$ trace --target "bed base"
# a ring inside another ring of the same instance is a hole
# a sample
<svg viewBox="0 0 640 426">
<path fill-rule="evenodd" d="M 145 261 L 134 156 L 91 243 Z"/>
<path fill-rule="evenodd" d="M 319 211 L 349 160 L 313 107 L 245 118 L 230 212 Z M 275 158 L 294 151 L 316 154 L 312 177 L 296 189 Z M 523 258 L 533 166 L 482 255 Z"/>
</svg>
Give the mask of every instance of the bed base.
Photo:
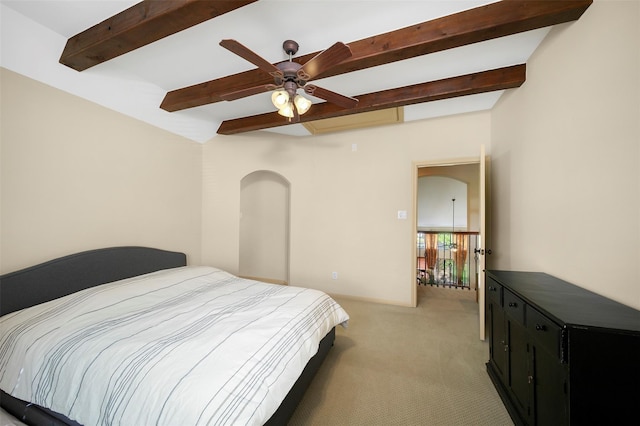
<svg viewBox="0 0 640 426">
<path fill-rule="evenodd" d="M 279 426 L 286 425 L 293 414 L 306 391 L 333 345 L 335 338 L 335 327 L 320 341 L 318 351 L 309 361 L 301 374 L 279 407 L 269 420 L 265 424 L 265 426 Z"/>
<path fill-rule="evenodd" d="M 143 247 L 114 247 L 88 251 L 67 256 L 25 269 L 0 276 L 0 314 L 2 315 L 64 296 L 94 286 L 164 269 L 186 266 L 186 254 Z M 320 342 L 318 352 L 310 360 L 300 376 L 277 410 L 265 425 L 286 425 L 333 344 L 335 337 L 335 327 Z M 67 426 L 80 426 L 78 423 L 48 409 L 17 399 L 0 390 L 0 407 L 28 425 Z"/>
</svg>

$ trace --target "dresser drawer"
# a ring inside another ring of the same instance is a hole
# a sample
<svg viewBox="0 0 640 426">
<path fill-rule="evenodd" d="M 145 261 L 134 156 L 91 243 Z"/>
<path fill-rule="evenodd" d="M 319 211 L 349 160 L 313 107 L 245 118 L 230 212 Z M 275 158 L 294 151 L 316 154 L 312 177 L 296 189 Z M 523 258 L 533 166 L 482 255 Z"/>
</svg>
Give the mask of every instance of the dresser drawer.
<svg viewBox="0 0 640 426">
<path fill-rule="evenodd" d="M 487 301 L 492 302 L 501 307 L 502 286 L 488 276 L 486 286 L 486 291 L 485 293 Z"/>
<path fill-rule="evenodd" d="M 504 306 L 504 310 L 507 315 L 519 323 L 524 325 L 524 302 L 522 299 L 506 289 L 503 290 Z"/>
<path fill-rule="evenodd" d="M 534 340 L 535 345 L 544 349 L 556 357 L 560 358 L 561 336 L 561 327 L 531 306 L 527 305 L 526 310 L 526 315 L 527 329 Z"/>
</svg>

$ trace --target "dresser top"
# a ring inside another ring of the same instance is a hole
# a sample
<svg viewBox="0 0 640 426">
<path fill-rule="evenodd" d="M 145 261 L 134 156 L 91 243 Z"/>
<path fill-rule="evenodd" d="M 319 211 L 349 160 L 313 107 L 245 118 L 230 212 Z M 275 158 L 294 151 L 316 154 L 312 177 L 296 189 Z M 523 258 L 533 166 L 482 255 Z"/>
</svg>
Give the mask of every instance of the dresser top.
<svg viewBox="0 0 640 426">
<path fill-rule="evenodd" d="M 488 270 L 486 274 L 519 296 L 529 304 L 537 308 L 550 317 L 561 326 L 573 326 L 611 328 L 636 332 L 640 332 L 640 311 L 545 273 L 512 271 Z"/>
</svg>

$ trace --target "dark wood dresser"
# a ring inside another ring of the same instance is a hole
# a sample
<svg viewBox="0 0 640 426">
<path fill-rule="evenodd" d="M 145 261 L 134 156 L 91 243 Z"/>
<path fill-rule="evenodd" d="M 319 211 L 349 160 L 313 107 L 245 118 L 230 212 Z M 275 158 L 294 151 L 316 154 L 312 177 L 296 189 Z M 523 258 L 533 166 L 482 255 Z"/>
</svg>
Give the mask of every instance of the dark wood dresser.
<svg viewBox="0 0 640 426">
<path fill-rule="evenodd" d="M 490 349 L 487 371 L 516 425 L 638 425 L 640 420 L 640 311 L 614 301 L 544 273 L 490 270 L 486 272 L 486 319 Z"/>
</svg>

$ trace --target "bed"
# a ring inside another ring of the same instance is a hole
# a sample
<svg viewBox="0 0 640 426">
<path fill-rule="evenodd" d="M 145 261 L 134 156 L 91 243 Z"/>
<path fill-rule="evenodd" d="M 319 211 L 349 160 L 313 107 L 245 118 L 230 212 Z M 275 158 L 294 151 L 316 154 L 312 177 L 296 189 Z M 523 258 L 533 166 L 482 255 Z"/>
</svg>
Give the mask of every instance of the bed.
<svg viewBox="0 0 640 426">
<path fill-rule="evenodd" d="M 317 290 L 270 284 L 240 278 L 219 269 L 205 266 L 187 266 L 186 254 L 142 247 L 115 247 L 74 254 L 0 277 L 0 406 L 22 422 L 35 425 L 160 424 L 286 424 L 333 343 L 337 324 L 346 326 L 348 315 L 332 298 Z"/>
</svg>

